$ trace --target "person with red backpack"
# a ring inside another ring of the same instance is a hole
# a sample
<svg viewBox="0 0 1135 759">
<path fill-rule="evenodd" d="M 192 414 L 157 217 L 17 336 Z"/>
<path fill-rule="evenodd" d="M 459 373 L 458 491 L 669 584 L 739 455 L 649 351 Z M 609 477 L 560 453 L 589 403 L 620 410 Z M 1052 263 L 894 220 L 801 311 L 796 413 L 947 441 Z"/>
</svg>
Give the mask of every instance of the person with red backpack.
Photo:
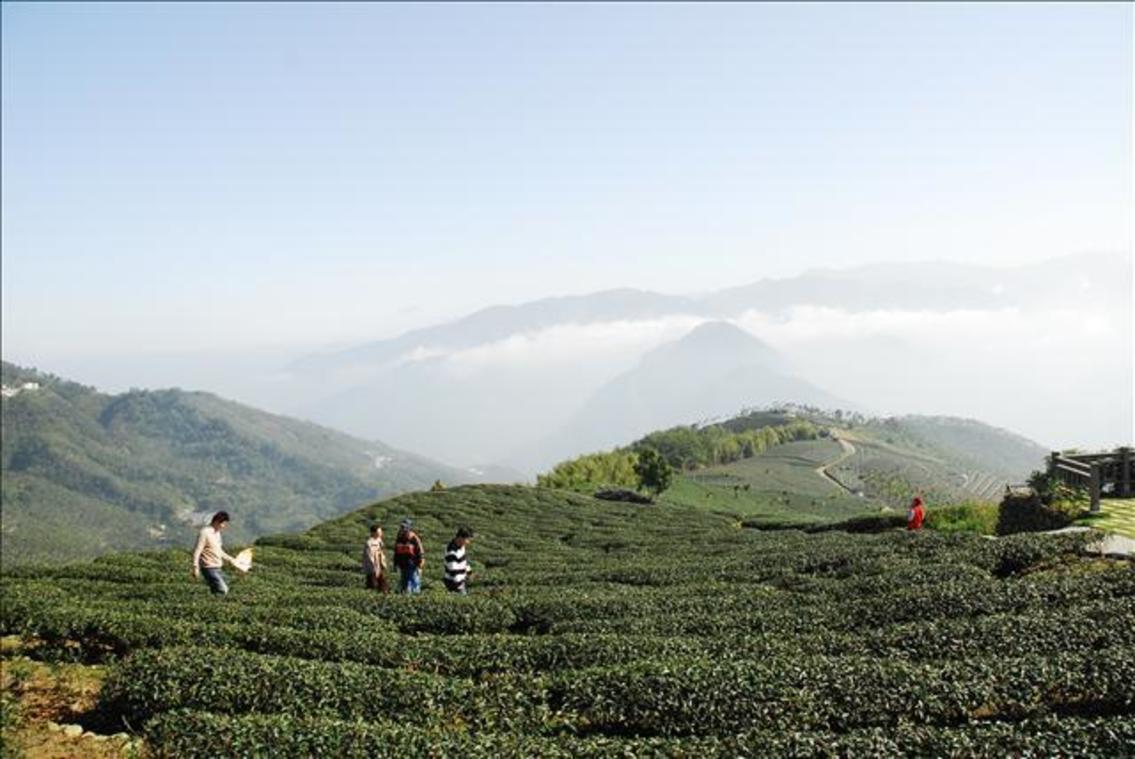
<svg viewBox="0 0 1135 759">
<path fill-rule="evenodd" d="M 400 571 L 400 592 L 410 594 L 418 594 L 421 590 L 421 570 L 424 563 L 424 553 L 421 538 L 412 530 L 413 525 L 410 519 L 406 517 L 401 524 L 396 540 L 394 554 L 395 567 Z"/>
<path fill-rule="evenodd" d="M 907 515 L 907 530 L 921 530 L 925 517 L 925 511 L 921 496 L 916 495 L 913 500 Z"/>
</svg>

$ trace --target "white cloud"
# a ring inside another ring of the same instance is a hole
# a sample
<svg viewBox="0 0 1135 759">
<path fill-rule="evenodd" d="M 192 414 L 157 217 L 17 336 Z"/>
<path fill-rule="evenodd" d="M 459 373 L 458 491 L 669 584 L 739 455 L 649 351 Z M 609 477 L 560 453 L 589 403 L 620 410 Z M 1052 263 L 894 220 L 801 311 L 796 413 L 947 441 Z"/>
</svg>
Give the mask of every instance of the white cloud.
<svg viewBox="0 0 1135 759">
<path fill-rule="evenodd" d="M 951 350 L 970 348 L 976 352 L 1004 351 L 1014 353 L 1063 346 L 1069 353 L 1081 356 L 1116 338 L 1122 331 L 1120 316 L 1108 311 L 1065 308 L 1024 311 L 1018 309 L 933 311 L 889 310 L 854 312 L 824 306 L 799 306 L 777 316 L 751 309 L 730 322 L 786 354 L 793 355 L 819 344 L 887 338 Z M 450 351 L 426 345 L 418 346 L 395 359 L 394 366 L 439 359 L 445 369 L 461 377 L 492 369 L 554 369 L 574 366 L 589 361 L 629 367 L 646 351 L 682 336 L 709 319 L 694 315 L 676 315 L 648 320 L 626 320 L 581 324 L 569 323 L 517 334 L 469 348 Z"/>
<path fill-rule="evenodd" d="M 571 323 L 515 334 L 503 339 L 468 348 L 448 352 L 427 346 L 420 346 L 398 358 L 401 364 L 444 356 L 444 366 L 455 374 L 466 375 L 492 368 L 532 369 L 566 367 L 578 364 L 582 361 L 609 361 L 630 366 L 644 351 L 680 337 L 707 319 L 692 315 L 675 315 L 651 320 L 627 320 L 581 324 Z"/>
<path fill-rule="evenodd" d="M 1016 347 L 1040 347 L 1090 338 L 1103 340 L 1113 338 L 1121 331 L 1119 315 L 1102 310 L 1059 308 L 1025 312 L 1018 309 L 933 311 L 885 310 L 854 312 L 820 306 L 802 306 L 791 309 L 787 316 L 774 317 L 759 311 L 748 311 L 737 319 L 737 324 L 778 349 L 789 350 L 810 342 L 836 340 L 851 340 L 887 337 L 923 342 L 930 341 L 954 344 L 978 340 L 984 343 L 1001 342 Z"/>
<path fill-rule="evenodd" d="M 391 369 L 407 364 L 421 362 L 448 355 L 446 351 L 440 349 L 423 346 L 418 346 L 413 349 L 397 357 L 390 365 Z"/>
<path fill-rule="evenodd" d="M 1039 439 L 1089 445 L 1130 438 L 1131 370 L 1129 315 L 1122 309 L 1092 303 L 1082 307 L 944 311 L 880 309 L 858 313 L 824 306 L 801 306 L 776 315 L 751 310 L 730 321 L 781 352 L 794 373 L 850 401 L 880 413 L 945 413 L 977 418 L 1014 429 Z M 635 365 L 646 351 L 679 338 L 708 319 L 694 315 L 678 315 L 656 319 L 561 325 L 514 335 L 471 348 L 448 352 L 422 345 L 400 358 L 404 363 L 433 360 L 457 382 L 482 380 L 517 404 L 539 395 L 541 411 L 553 424 L 609 379 Z"/>
</svg>

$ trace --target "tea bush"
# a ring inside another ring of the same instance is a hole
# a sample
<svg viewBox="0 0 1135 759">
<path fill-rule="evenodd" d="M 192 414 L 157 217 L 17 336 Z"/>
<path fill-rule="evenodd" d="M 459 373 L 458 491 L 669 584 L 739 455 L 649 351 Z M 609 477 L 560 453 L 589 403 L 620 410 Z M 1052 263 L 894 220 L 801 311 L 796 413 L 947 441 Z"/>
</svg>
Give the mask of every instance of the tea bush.
<svg viewBox="0 0 1135 759">
<path fill-rule="evenodd" d="M 189 550 L 113 556 L 86 564 L 22 568 L 1 578 L 0 632 L 26 636 L 36 657 L 113 663 L 100 705 L 104 719 L 144 730 L 154 756 L 325 755 L 680 756 L 1129 755 L 1135 711 L 1135 573 L 1129 563 L 1099 563 L 1084 554 L 1086 535 L 1019 535 L 998 539 L 966 534 L 745 529 L 732 517 L 661 504 L 649 508 L 538 488 L 480 486 L 417 494 L 379 503 L 299 535 L 263 539 L 250 575 L 230 574 L 231 593 L 219 599 L 188 575 Z M 371 522 L 393 523 L 412 515 L 426 541 L 426 588 L 420 597 L 384 596 L 364 588 L 357 560 Z M 471 596 L 452 596 L 440 587 L 440 554 L 456 525 L 473 525 Z"/>
<path fill-rule="evenodd" d="M 693 757 L 717 756 L 870 757 L 946 756 L 986 757 L 1025 756 L 1127 756 L 1135 739 L 1135 721 L 1099 718 L 1051 717 L 1010 722 L 984 722 L 952 727 L 903 724 L 893 728 L 871 728 L 841 732 L 745 730 L 731 737 L 661 738 L 622 738 L 598 735 L 534 735 L 498 732 L 477 734 L 394 723 L 261 715 L 239 716 L 181 711 L 167 713 L 148 723 L 147 735 L 158 757 L 203 756 L 330 756 L 354 759 L 393 755 L 436 757 L 467 755 L 541 757 L 556 759 L 642 756 Z"/>
</svg>

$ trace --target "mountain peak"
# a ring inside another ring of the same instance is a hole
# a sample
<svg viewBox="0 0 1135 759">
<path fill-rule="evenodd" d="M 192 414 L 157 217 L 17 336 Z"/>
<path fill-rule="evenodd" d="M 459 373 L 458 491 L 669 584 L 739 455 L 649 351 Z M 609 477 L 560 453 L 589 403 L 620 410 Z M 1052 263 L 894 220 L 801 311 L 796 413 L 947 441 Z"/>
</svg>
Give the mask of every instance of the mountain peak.
<svg viewBox="0 0 1135 759">
<path fill-rule="evenodd" d="M 698 325 L 679 340 L 680 344 L 721 348 L 735 347 L 740 348 L 751 347 L 755 345 L 768 348 L 764 343 L 750 333 L 729 322 L 723 321 L 709 321 Z"/>
<path fill-rule="evenodd" d="M 644 363 L 651 362 L 680 360 L 713 360 L 714 364 L 723 361 L 731 365 L 750 364 L 759 364 L 772 367 L 780 363 L 779 358 L 773 349 L 750 333 L 731 323 L 723 321 L 710 321 L 699 325 L 677 340 L 659 347 L 644 357 Z"/>
</svg>

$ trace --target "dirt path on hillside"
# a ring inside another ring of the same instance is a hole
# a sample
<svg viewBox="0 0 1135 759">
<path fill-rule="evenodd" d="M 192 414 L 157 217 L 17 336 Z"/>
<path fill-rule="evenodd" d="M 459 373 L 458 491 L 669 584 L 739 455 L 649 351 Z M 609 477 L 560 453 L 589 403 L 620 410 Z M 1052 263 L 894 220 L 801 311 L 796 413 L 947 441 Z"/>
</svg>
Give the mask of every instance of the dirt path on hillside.
<svg viewBox="0 0 1135 759">
<path fill-rule="evenodd" d="M 855 495 L 855 492 L 842 483 L 839 479 L 832 475 L 828 470 L 840 464 L 855 454 L 856 450 L 852 443 L 842 438 L 837 437 L 833 435 L 833 439 L 840 444 L 842 450 L 841 454 L 832 460 L 816 468 L 817 475 L 829 482 L 848 494 Z"/>
<path fill-rule="evenodd" d="M 106 667 L 68 663 L 48 664 L 27 658 L 23 640 L 7 635 L 0 643 L 3 658 L 0 662 L 0 684 L 5 702 L 5 710 L 11 715 L 5 721 L 0 739 L 13 754 L 31 759 L 66 759 L 79 756 L 97 759 L 123 759 L 142 755 L 142 740 L 124 732 L 109 733 L 121 727 L 92 723 L 103 722 L 97 714 L 98 699 L 106 674 Z"/>
</svg>

